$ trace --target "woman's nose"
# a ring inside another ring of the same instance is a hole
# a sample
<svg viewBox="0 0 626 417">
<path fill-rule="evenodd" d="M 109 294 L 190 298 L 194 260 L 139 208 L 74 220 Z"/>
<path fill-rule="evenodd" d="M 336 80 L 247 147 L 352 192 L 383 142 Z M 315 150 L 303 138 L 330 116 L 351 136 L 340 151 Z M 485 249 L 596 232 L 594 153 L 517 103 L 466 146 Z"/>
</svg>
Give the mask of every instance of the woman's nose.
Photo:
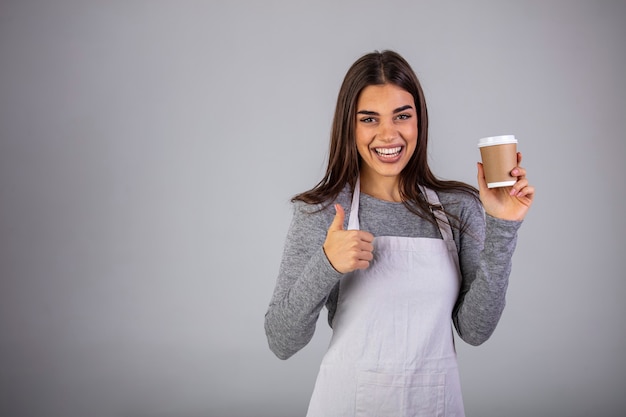
<svg viewBox="0 0 626 417">
<path fill-rule="evenodd" d="M 396 127 L 392 121 L 382 121 L 379 125 L 379 130 L 378 135 L 380 140 L 387 141 L 391 141 L 397 138 L 397 131 Z"/>
</svg>

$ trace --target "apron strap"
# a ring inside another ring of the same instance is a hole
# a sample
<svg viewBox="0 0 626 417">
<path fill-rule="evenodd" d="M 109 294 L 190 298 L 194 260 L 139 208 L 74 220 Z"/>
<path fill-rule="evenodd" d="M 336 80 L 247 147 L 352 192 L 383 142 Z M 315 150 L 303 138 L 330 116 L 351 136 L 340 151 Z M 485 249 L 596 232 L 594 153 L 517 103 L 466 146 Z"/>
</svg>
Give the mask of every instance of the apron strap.
<svg viewBox="0 0 626 417">
<path fill-rule="evenodd" d="M 358 176 L 356 182 L 354 189 L 348 221 L 348 230 L 360 230 L 360 225 L 358 216 L 359 210 L 360 188 L 360 176 Z"/>
<path fill-rule="evenodd" d="M 420 189 L 424 195 L 436 220 L 441 233 L 444 240 L 453 240 L 453 236 L 450 224 L 448 219 L 438 197 L 437 193 L 433 190 L 419 184 Z"/>
<path fill-rule="evenodd" d="M 430 207 L 430 209 L 435 218 L 444 241 L 446 241 L 454 262 L 456 265 L 459 280 L 462 276 L 460 268 L 460 262 L 458 254 L 458 249 L 454 240 L 450 223 L 445 213 L 444 208 L 439 199 L 437 193 L 433 190 L 421 185 L 418 186 L 424 195 Z"/>
</svg>

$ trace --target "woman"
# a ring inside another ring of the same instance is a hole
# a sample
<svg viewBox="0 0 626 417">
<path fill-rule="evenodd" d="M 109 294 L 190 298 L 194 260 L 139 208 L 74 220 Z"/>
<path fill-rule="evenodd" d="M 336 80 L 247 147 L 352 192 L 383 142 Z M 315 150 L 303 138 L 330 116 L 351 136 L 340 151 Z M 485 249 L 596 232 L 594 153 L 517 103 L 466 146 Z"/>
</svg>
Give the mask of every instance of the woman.
<svg viewBox="0 0 626 417">
<path fill-rule="evenodd" d="M 321 308 L 326 305 L 333 335 L 319 372 L 307 416 L 464 416 L 451 321 L 462 339 L 475 346 L 490 338 L 502 313 L 517 231 L 533 200 L 534 188 L 528 184 L 525 170 L 519 166 L 510 173 L 518 179 L 512 187 L 488 189 L 480 162 L 477 167 L 479 190 L 459 182 L 438 180 L 430 170 L 427 161 L 428 120 L 424 96 L 419 81 L 408 63 L 394 51 L 368 53 L 351 66 L 340 89 L 332 128 L 328 167 L 325 176 L 315 188 L 294 197 L 294 215 L 287 238 L 276 287 L 264 322 L 270 348 L 280 358 L 285 360 L 311 341 Z"/>
</svg>

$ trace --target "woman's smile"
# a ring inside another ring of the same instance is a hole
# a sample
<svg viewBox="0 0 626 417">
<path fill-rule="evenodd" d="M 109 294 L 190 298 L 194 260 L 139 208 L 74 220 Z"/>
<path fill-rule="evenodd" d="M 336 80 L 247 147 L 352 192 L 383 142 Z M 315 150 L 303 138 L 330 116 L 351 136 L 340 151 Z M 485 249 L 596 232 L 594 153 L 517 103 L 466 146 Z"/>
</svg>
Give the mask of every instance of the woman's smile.
<svg viewBox="0 0 626 417">
<path fill-rule="evenodd" d="M 404 146 L 397 146 L 393 147 L 382 147 L 374 148 L 374 151 L 381 161 L 385 163 L 391 163 L 396 162 L 401 156 Z"/>
</svg>

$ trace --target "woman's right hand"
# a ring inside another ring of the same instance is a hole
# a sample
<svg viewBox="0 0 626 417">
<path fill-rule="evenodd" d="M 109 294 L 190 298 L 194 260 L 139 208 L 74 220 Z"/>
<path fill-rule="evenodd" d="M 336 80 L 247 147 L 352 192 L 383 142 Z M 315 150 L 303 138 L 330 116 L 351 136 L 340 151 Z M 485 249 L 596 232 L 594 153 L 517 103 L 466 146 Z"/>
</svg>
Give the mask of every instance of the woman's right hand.
<svg viewBox="0 0 626 417">
<path fill-rule="evenodd" d="M 345 213 L 343 208 L 340 204 L 335 204 L 336 214 L 328 230 L 326 239 L 323 245 L 323 249 L 329 261 L 336 271 L 344 274 L 359 269 L 364 269 L 368 268 L 373 258 L 373 244 L 374 236 L 369 232 L 358 230 L 344 230 L 343 224 L 345 217 Z"/>
</svg>

